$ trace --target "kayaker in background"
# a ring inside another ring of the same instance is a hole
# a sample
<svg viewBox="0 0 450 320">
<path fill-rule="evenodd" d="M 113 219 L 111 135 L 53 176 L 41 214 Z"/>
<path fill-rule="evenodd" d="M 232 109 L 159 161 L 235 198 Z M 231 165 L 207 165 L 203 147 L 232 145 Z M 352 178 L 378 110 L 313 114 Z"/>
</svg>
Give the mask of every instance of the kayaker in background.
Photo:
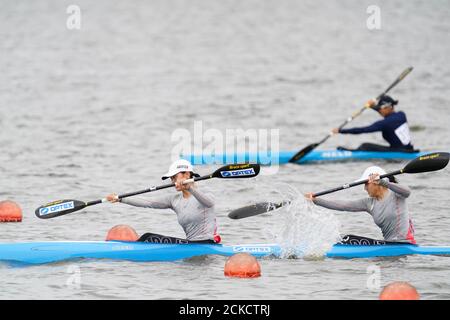
<svg viewBox="0 0 450 320">
<path fill-rule="evenodd" d="M 388 151 L 411 152 L 416 152 L 411 142 L 410 132 L 405 113 L 401 111 L 396 112 L 393 107 L 399 103 L 388 95 L 384 95 L 380 99 L 377 104 L 375 100 L 369 100 L 366 105 L 378 112 L 384 119 L 376 122 L 369 126 L 344 129 L 335 128 L 331 131 L 335 134 L 339 133 L 344 134 L 356 134 L 369 133 L 381 131 L 383 137 L 389 144 L 389 146 L 380 145 L 371 143 L 364 143 L 355 150 L 361 151 Z M 342 147 L 338 147 L 339 150 L 353 150 Z"/>
<path fill-rule="evenodd" d="M 370 213 L 376 225 L 381 229 L 385 242 L 398 242 L 415 244 L 413 224 L 409 216 L 406 200 L 410 194 L 409 188 L 399 185 L 394 177 L 379 179 L 379 175 L 387 174 L 381 167 L 373 166 L 366 169 L 361 177 L 356 181 L 370 180 L 365 185 L 365 189 L 370 197 L 354 201 L 347 201 L 325 200 L 321 198 L 315 198 L 312 193 L 308 193 L 304 196 L 315 204 L 332 210 L 356 212 L 363 211 Z M 384 244 L 383 241 L 352 235 L 343 236 L 343 243 L 350 244 Z"/>
<path fill-rule="evenodd" d="M 132 206 L 157 209 L 172 209 L 177 215 L 178 221 L 186 235 L 186 239 L 182 239 L 150 233 L 143 234 L 138 241 L 162 243 L 220 243 L 220 237 L 217 233 L 216 218 L 214 208 L 215 202 L 212 195 L 201 192 L 194 183 L 183 184 L 184 180 L 200 176 L 194 172 L 192 164 L 186 160 L 181 159 L 174 162 L 170 167 L 168 171 L 162 178 L 164 180 L 170 178 L 175 185 L 176 190 L 180 193 L 170 195 L 152 200 L 146 199 L 134 199 L 126 198 L 119 200 L 117 194 L 111 194 L 107 196 L 107 200 L 111 202 L 121 202 Z"/>
</svg>

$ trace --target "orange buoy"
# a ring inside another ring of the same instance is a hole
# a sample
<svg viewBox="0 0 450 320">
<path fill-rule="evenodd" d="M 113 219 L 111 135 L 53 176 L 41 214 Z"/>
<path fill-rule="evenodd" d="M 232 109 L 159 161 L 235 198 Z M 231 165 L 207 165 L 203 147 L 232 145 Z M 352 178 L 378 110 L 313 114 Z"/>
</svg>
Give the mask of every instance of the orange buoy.
<svg viewBox="0 0 450 320">
<path fill-rule="evenodd" d="M 21 222 L 22 220 L 22 210 L 18 204 L 14 202 L 9 200 L 4 200 L 6 201 L 0 201 L 0 222 Z"/>
<path fill-rule="evenodd" d="M 248 278 L 261 277 L 261 269 L 257 259 L 253 256 L 247 253 L 238 253 L 228 258 L 225 264 L 224 271 L 225 276 L 233 277 Z"/>
<path fill-rule="evenodd" d="M 393 282 L 386 286 L 382 291 L 379 296 L 379 300 L 419 300 L 420 296 L 415 287 L 406 282 Z"/>
<path fill-rule="evenodd" d="M 139 237 L 135 230 L 131 227 L 127 225 L 117 225 L 112 228 L 109 231 L 106 238 L 106 241 L 114 240 L 121 241 L 137 241 Z"/>
</svg>

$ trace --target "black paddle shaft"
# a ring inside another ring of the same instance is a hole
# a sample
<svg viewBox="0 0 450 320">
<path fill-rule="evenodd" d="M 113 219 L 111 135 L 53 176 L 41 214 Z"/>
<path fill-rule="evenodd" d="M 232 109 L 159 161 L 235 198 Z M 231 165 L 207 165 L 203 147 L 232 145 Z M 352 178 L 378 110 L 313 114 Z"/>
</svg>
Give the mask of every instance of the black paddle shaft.
<svg viewBox="0 0 450 320">
<path fill-rule="evenodd" d="M 377 97 L 375 100 L 377 101 L 379 100 L 385 95 L 401 81 L 413 70 L 413 67 L 408 67 L 410 68 L 405 69 L 399 77 L 383 92 L 379 95 Z M 365 106 L 356 112 L 337 128 L 341 129 L 367 109 L 368 107 Z M 330 135 L 325 139 L 320 142 L 321 143 L 322 143 L 332 135 Z"/>
<path fill-rule="evenodd" d="M 438 152 L 434 153 L 428 154 L 419 157 L 411 161 L 402 169 L 389 173 L 380 176 L 380 179 L 404 173 L 410 174 L 428 172 L 440 170 L 448 165 L 450 158 L 450 154 L 446 152 Z M 279 208 L 290 203 L 290 201 L 283 201 L 285 202 L 277 203 L 263 202 L 236 209 L 230 212 L 228 216 L 232 219 L 240 219 L 265 213 Z M 335 188 L 313 194 L 314 197 L 316 197 L 367 183 L 370 180 L 365 180 L 351 183 Z"/>
<path fill-rule="evenodd" d="M 330 133 L 320 141 L 318 143 L 314 143 L 307 146 L 295 154 L 289 161 L 291 163 L 295 163 L 304 157 L 318 146 L 322 144 L 330 138 L 334 134 Z M 386 94 L 393 88 L 409 74 L 413 69 L 413 67 L 408 67 L 410 68 L 405 69 L 397 79 L 382 93 L 376 98 L 377 101 L 384 95 Z M 357 117 L 369 107 L 365 106 L 356 112 L 350 117 L 345 120 L 338 128 L 341 129 Z"/>
<path fill-rule="evenodd" d="M 106 198 L 87 202 L 71 199 L 59 200 L 48 203 L 36 209 L 35 214 L 38 218 L 47 219 L 56 217 L 80 210 L 86 207 L 102 203 L 107 202 Z M 243 164 L 239 164 L 227 165 L 218 169 L 214 173 L 200 177 L 196 177 L 183 181 L 183 184 L 214 178 L 228 179 L 243 178 L 249 178 L 256 177 L 260 171 L 260 164 L 253 164 L 245 163 Z M 120 195 L 117 197 L 120 199 L 136 195 L 173 187 L 176 185 L 172 183 L 159 186 L 154 186 L 150 188 Z"/>
<path fill-rule="evenodd" d="M 147 193 L 163 189 L 174 187 L 175 185 L 174 183 L 170 183 L 172 184 L 168 184 L 159 186 L 154 186 L 150 188 L 138 191 L 127 193 L 120 195 L 118 195 L 118 199 L 120 199 L 137 195 L 145 193 Z M 105 201 L 103 200 L 105 199 L 101 199 L 92 201 L 86 203 L 86 206 L 89 206 L 99 204 Z"/>
<path fill-rule="evenodd" d="M 367 183 L 370 180 L 368 179 L 360 181 L 359 181 L 347 184 L 345 184 L 339 187 L 334 188 L 320 192 L 313 194 L 313 197 L 317 197 L 331 193 L 338 191 Z M 382 179 L 391 176 L 404 173 L 403 172 L 403 170 L 398 170 L 393 172 L 382 175 L 378 178 Z"/>
<path fill-rule="evenodd" d="M 158 186 L 154 186 L 150 188 L 138 191 L 118 195 L 118 199 L 121 199 L 145 193 L 147 193 L 163 189 L 175 187 L 175 183 L 171 183 L 169 184 Z M 185 184 L 198 181 L 205 180 L 213 178 L 212 174 L 200 177 L 195 177 L 191 179 L 185 180 L 184 183 Z M 103 200 L 105 199 L 101 199 L 97 200 L 91 201 L 85 204 L 88 206 L 99 204 L 105 201 Z"/>
<path fill-rule="evenodd" d="M 447 166 L 450 158 L 450 154 L 446 152 L 438 152 L 434 153 L 428 154 L 418 157 L 411 161 L 402 169 L 389 173 L 380 176 L 380 179 L 400 174 L 406 173 L 410 174 L 417 173 L 430 172 L 440 170 Z M 366 179 L 366 180 L 354 182 L 352 183 L 343 185 L 339 187 L 320 192 L 313 194 L 314 197 L 316 197 L 352 187 L 363 184 L 367 183 L 370 179 Z"/>
</svg>

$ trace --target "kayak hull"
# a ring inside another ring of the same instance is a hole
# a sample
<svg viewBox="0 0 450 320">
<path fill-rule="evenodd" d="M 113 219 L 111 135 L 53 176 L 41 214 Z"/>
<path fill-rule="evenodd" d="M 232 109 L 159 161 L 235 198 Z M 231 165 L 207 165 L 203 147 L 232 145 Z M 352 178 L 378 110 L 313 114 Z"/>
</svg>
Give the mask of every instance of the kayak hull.
<svg viewBox="0 0 450 320">
<path fill-rule="evenodd" d="M 364 151 L 319 150 L 313 150 L 297 162 L 300 164 L 336 162 L 347 161 L 382 160 L 411 160 L 427 153 L 421 152 L 408 153 L 406 152 L 386 152 Z M 181 158 L 188 160 L 195 165 L 218 164 L 253 163 L 257 163 L 263 165 L 268 165 L 287 164 L 292 157 L 296 154 L 297 151 L 281 151 L 277 153 L 266 152 L 246 153 L 237 153 L 210 155 L 181 155 Z"/>
<path fill-rule="evenodd" d="M 282 251 L 278 245 L 274 244 L 221 245 L 215 244 L 160 244 L 136 242 L 106 241 L 93 241 L 89 242 L 73 241 L 66 242 L 35 242 L 13 243 L 0 243 L 0 261 L 28 264 L 41 264 L 80 259 L 100 259 L 123 260 L 140 262 L 155 261 L 173 261 L 206 255 L 215 255 L 230 256 L 237 253 L 246 252 L 258 258 L 269 256 L 280 256 Z M 371 246 L 357 245 L 344 245 L 336 244 L 326 253 L 326 257 L 333 258 L 365 258 L 398 256 L 418 254 L 425 255 L 450 255 L 450 247 L 425 247 L 414 245 L 375 245 Z"/>
</svg>

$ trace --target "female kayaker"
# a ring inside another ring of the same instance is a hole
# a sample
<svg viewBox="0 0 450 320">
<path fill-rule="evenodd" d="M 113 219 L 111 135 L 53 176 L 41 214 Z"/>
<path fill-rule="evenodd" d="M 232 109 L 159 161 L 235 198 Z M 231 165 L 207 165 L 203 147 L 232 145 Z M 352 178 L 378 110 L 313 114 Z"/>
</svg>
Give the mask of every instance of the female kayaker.
<svg viewBox="0 0 450 320">
<path fill-rule="evenodd" d="M 343 201 L 327 200 L 320 198 L 315 198 L 312 193 L 308 193 L 304 196 L 313 201 L 314 204 L 330 209 L 334 210 L 356 212 L 363 211 L 367 212 L 372 216 L 375 223 L 381 230 L 385 241 L 389 242 L 416 243 L 414 236 L 414 230 L 412 222 L 409 216 L 406 200 L 410 194 L 409 188 L 399 185 L 393 176 L 390 181 L 386 178 L 380 180 L 379 176 L 387 173 L 382 168 L 373 166 L 366 169 L 358 181 L 369 179 L 364 188 L 370 197 L 354 201 Z M 357 236 L 350 235 L 343 237 L 343 243 L 360 244 L 382 244 L 383 241 Z"/>
<path fill-rule="evenodd" d="M 186 160 L 181 159 L 174 162 L 170 167 L 168 171 L 162 178 L 164 180 L 170 178 L 175 185 L 176 190 L 180 193 L 170 195 L 152 200 L 146 199 L 136 199 L 126 198 L 119 200 L 117 194 L 111 194 L 107 196 L 108 201 L 113 202 L 121 202 L 132 206 L 157 209 L 172 209 L 177 215 L 178 221 L 186 235 L 186 239 L 182 239 L 164 236 L 159 234 L 147 233 L 142 236 L 138 241 L 165 243 L 186 243 L 190 242 L 209 243 L 220 243 L 220 237 L 217 233 L 216 218 L 214 210 L 215 201 L 212 195 L 204 193 L 198 189 L 195 183 L 182 184 L 184 180 L 200 176 L 194 172 L 192 164 Z"/>
<path fill-rule="evenodd" d="M 367 106 L 378 112 L 384 119 L 376 122 L 369 126 L 344 129 L 335 128 L 331 131 L 335 134 L 339 133 L 344 134 L 356 134 L 369 133 L 381 131 L 383 137 L 389 144 L 389 146 L 380 145 L 371 143 L 364 143 L 355 150 L 361 151 L 388 151 L 411 152 L 416 152 L 412 144 L 407 119 L 405 113 L 401 111 L 397 112 L 394 110 L 394 106 L 399 102 L 389 96 L 385 95 L 380 98 L 377 104 L 375 100 L 370 100 L 367 102 Z M 341 150 L 352 150 L 342 147 L 337 147 Z"/>
</svg>

